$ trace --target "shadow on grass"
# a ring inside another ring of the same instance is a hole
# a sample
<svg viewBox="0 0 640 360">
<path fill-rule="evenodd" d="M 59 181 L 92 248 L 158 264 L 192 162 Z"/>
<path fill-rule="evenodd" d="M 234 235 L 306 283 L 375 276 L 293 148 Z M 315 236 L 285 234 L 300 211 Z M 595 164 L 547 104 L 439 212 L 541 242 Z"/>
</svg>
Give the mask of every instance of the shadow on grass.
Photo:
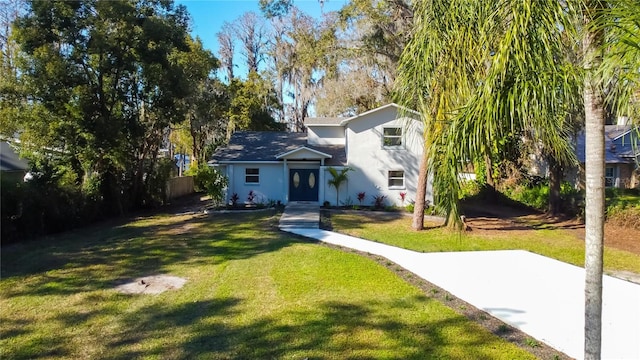
<svg viewBox="0 0 640 360">
<path fill-rule="evenodd" d="M 109 288 L 127 279 L 159 273 L 176 263 L 197 265 L 221 263 L 227 261 L 252 257 L 263 253 L 272 252 L 304 240 L 284 236 L 275 229 L 271 213 L 253 213 L 206 216 L 148 218 L 120 226 L 88 228 L 55 238 L 8 247 L 2 251 L 2 280 L 20 279 L 25 276 L 38 275 L 29 278 L 30 286 L 9 287 L 3 294 L 8 297 L 22 295 L 35 296 L 67 294 Z"/>
<path fill-rule="evenodd" d="M 285 312 L 276 317 L 267 316 L 251 319 L 242 324 L 227 320 L 242 311 L 242 299 L 231 298 L 226 299 L 182 304 L 168 308 L 158 305 L 149 305 L 128 317 L 124 326 L 125 331 L 108 340 L 109 353 L 105 359 L 126 359 L 143 357 L 273 359 L 278 358 L 309 358 L 373 359 L 381 356 L 408 359 L 420 359 L 459 356 L 463 358 L 492 358 L 483 351 L 490 349 L 495 339 L 469 332 L 463 336 L 453 337 L 449 332 L 461 329 L 467 320 L 459 316 L 421 322 L 407 321 L 397 317 L 396 311 L 405 306 L 398 302 L 371 301 L 359 303 L 328 301 L 313 309 Z M 166 343 L 157 341 L 147 346 L 138 345 L 172 335 L 182 340 Z M 447 352 L 456 347 L 455 355 Z M 385 341 L 372 341 L 372 337 Z"/>
<path fill-rule="evenodd" d="M 502 346 L 499 340 L 469 326 L 463 317 L 455 315 L 425 315 L 424 310 L 432 300 L 422 296 L 400 300 L 332 301 L 315 301 L 311 304 L 286 304 L 271 312 L 255 311 L 256 301 L 260 306 L 260 300 L 225 296 L 210 298 L 203 296 L 182 298 L 178 295 L 145 299 L 137 309 L 129 308 L 130 303 L 119 301 L 128 296 L 109 292 L 86 293 L 69 302 L 70 308 L 45 313 L 38 324 L 2 318 L 2 339 L 21 337 L 29 331 L 37 334 L 18 346 L 8 346 L 4 355 L 10 358 L 35 358 L 39 357 L 66 358 L 94 356 L 107 359 L 154 358 L 230 358 L 253 359 L 284 358 L 329 358 L 352 359 L 394 358 L 413 359 L 438 358 L 494 358 L 493 350 Z M 275 251 L 306 241 L 277 231 L 271 214 L 238 214 L 177 218 L 146 219 L 117 227 L 88 229 L 55 241 L 38 243 L 36 247 L 16 247 L 8 254 L 3 251 L 3 282 L 23 281 L 29 285 L 3 287 L 3 297 L 21 296 L 38 299 L 43 295 L 72 295 L 80 292 L 110 288 L 121 279 L 161 272 L 175 264 L 191 264 L 201 266 L 248 258 Z M 74 332 L 89 332 L 87 338 L 97 343 L 78 345 L 74 340 Z M 50 330 L 35 331 L 36 326 Z M 84 347 L 94 351 L 87 355 Z"/>
</svg>

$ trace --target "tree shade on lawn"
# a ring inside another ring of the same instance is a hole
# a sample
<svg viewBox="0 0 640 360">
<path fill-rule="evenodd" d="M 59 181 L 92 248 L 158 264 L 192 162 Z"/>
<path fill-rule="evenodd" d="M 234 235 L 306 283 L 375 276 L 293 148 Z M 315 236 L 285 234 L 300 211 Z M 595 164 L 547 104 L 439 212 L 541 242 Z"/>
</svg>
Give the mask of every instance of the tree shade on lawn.
<svg viewBox="0 0 640 360">
<path fill-rule="evenodd" d="M 238 358 L 255 359 L 278 358 L 401 358 L 405 359 L 450 358 L 532 359 L 533 355 L 499 338 L 401 280 L 391 271 L 367 258 L 291 237 L 277 230 L 277 214 L 261 212 L 252 214 L 153 216 L 118 225 L 113 223 L 3 250 L 0 307 L 0 344 L 5 358 L 31 358 L 45 356 L 52 359 L 83 358 Z M 120 281 L 152 274 L 168 274 L 188 279 L 182 288 L 157 295 L 124 295 L 114 289 Z"/>
</svg>

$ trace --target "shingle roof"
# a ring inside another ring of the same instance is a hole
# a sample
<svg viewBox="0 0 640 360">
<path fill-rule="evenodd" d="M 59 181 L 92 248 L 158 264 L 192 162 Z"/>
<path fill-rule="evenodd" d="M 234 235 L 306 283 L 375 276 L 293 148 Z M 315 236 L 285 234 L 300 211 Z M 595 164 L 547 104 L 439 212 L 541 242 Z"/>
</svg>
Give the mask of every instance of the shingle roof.
<svg viewBox="0 0 640 360">
<path fill-rule="evenodd" d="M 27 170 L 29 166 L 27 162 L 19 157 L 18 155 L 8 143 L 3 141 L 4 142 L 0 142 L 0 171 L 20 171 Z"/>
<path fill-rule="evenodd" d="M 621 141 L 620 137 L 632 131 L 634 131 L 631 126 L 607 125 L 605 127 L 605 163 L 609 164 L 620 163 L 630 163 L 634 162 L 634 149 L 631 141 Z M 586 158 L 585 149 L 585 134 L 584 131 L 579 134 L 578 135 L 576 143 L 576 154 L 580 163 L 584 163 Z"/>
<path fill-rule="evenodd" d="M 325 165 L 346 165 L 346 159 L 345 147 L 337 145 L 326 146 L 307 145 L 307 133 L 269 132 L 248 132 L 237 132 L 233 134 L 227 147 L 218 149 L 214 154 L 211 163 L 227 162 L 231 161 L 246 162 L 277 161 L 276 156 L 280 154 L 288 152 L 304 146 L 333 156 L 325 161 Z"/>
</svg>

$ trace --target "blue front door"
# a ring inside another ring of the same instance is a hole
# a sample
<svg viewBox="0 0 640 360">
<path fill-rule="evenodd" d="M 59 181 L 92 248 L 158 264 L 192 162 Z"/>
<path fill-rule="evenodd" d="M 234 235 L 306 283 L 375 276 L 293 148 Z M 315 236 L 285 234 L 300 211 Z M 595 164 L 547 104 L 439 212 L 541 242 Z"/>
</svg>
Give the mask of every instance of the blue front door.
<svg viewBox="0 0 640 360">
<path fill-rule="evenodd" d="M 318 201 L 318 191 L 319 169 L 290 169 L 289 184 L 289 201 Z"/>
</svg>

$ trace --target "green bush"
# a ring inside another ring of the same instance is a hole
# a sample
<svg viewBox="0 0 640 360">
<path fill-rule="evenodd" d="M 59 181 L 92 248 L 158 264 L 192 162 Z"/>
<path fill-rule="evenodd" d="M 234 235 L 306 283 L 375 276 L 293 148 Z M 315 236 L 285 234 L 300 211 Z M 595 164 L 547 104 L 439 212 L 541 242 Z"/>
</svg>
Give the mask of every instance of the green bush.
<svg viewBox="0 0 640 360">
<path fill-rule="evenodd" d="M 640 205 L 632 206 L 618 205 L 613 206 L 609 206 L 607 209 L 607 220 L 609 223 L 624 227 L 640 230 Z"/>
<path fill-rule="evenodd" d="M 410 213 L 413 213 L 414 212 L 415 204 L 413 202 L 409 203 L 409 204 L 405 206 L 406 211 Z"/>
<path fill-rule="evenodd" d="M 459 198 L 462 199 L 468 198 L 479 194 L 484 185 L 475 180 L 465 180 L 460 183 L 460 189 Z"/>
<path fill-rule="evenodd" d="M 60 181 L 60 172 L 41 173 L 28 182 L 17 182 L 2 181 L 1 213 L 1 233 L 3 244 L 20 241 L 42 235 L 64 231 L 83 225 L 94 220 L 99 213 L 100 199 L 84 195 L 81 187 Z"/>
<path fill-rule="evenodd" d="M 511 199 L 518 202 L 535 209 L 542 210 L 546 209 L 549 201 L 549 187 L 546 185 L 539 185 L 531 187 L 520 185 L 513 188 L 505 189 L 504 194 Z"/>
<path fill-rule="evenodd" d="M 537 210 L 544 211 L 548 208 L 550 190 L 547 181 L 539 181 L 537 182 L 528 182 L 527 185 L 518 185 L 514 187 L 504 189 L 502 193 L 510 199 Z M 584 196 L 582 192 L 574 187 L 570 182 L 563 182 L 561 185 L 560 195 L 561 211 L 565 214 L 573 216 L 582 214 L 584 206 Z"/>
<path fill-rule="evenodd" d="M 608 222 L 619 226 L 628 227 L 636 229 L 640 229 L 640 190 L 636 189 L 626 189 L 608 188 L 606 191 L 606 196 L 607 208 L 606 210 Z"/>
<path fill-rule="evenodd" d="M 438 213 L 436 207 L 434 206 L 429 205 L 429 201 L 425 204 L 425 208 L 424 213 L 432 215 Z M 404 208 L 407 212 L 412 213 L 414 212 L 415 208 L 415 203 L 411 202 L 404 207 Z"/>
<path fill-rule="evenodd" d="M 195 167 L 190 168 L 188 174 L 194 177 L 194 186 L 196 190 L 204 192 L 209 195 L 214 203 L 221 203 L 224 199 L 224 191 L 228 184 L 228 178 L 216 169 L 205 164 L 202 164 Z"/>
</svg>

